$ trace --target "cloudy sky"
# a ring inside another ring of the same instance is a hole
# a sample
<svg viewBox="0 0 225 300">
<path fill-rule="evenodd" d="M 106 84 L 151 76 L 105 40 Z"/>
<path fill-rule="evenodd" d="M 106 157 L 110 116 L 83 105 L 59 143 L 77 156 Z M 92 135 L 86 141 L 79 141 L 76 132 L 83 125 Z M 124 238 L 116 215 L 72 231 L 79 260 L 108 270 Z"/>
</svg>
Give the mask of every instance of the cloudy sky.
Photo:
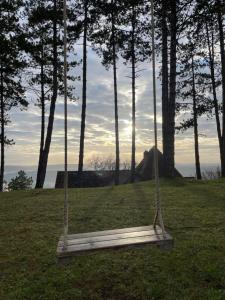
<svg viewBox="0 0 225 300">
<path fill-rule="evenodd" d="M 87 115 L 85 149 L 85 162 L 88 163 L 93 156 L 114 156 L 114 118 L 113 91 L 112 70 L 106 71 L 101 65 L 101 60 L 89 48 L 88 59 L 88 80 L 87 103 Z M 35 101 L 34 95 L 29 95 L 31 103 L 28 110 L 23 112 L 12 111 L 12 124 L 7 128 L 7 133 L 10 138 L 14 138 L 16 145 L 7 149 L 6 154 L 6 165 L 37 165 L 38 157 L 40 134 L 40 109 L 34 105 Z M 153 119 L 151 65 L 150 63 L 146 63 L 139 66 L 140 69 L 145 69 L 137 80 L 137 161 L 141 160 L 144 151 L 153 146 Z M 130 79 L 125 76 L 130 76 L 130 69 L 121 62 L 118 65 L 118 88 L 119 108 L 120 148 L 122 160 L 130 160 L 131 150 L 131 84 Z M 203 135 L 200 139 L 200 147 L 201 163 L 207 163 L 218 164 L 218 145 L 214 120 L 208 120 L 201 118 L 199 121 L 199 131 Z M 76 164 L 78 160 L 81 105 L 81 99 L 74 103 L 69 103 L 69 114 L 68 118 L 69 134 L 69 163 Z M 54 128 L 50 155 L 49 158 L 49 164 L 62 164 L 64 159 L 63 154 L 64 145 L 63 134 L 63 99 L 58 98 L 57 103 Z M 176 135 L 176 162 L 180 164 L 193 164 L 194 160 L 193 135 L 192 129 L 186 132 Z M 161 150 L 161 82 L 158 80 L 158 104 L 159 144 Z M 75 82 L 76 88 L 76 95 L 81 98 L 81 82 Z M 77 46 L 78 59 L 81 58 L 82 51 L 81 46 Z M 81 75 L 81 65 L 74 72 Z"/>
</svg>

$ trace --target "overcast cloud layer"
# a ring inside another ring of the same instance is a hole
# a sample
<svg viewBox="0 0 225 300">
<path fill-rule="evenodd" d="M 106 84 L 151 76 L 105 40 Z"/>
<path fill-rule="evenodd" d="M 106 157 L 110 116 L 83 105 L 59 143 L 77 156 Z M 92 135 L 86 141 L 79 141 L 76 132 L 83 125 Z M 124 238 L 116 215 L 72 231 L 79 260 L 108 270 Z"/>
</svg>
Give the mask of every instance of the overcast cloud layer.
<svg viewBox="0 0 225 300">
<path fill-rule="evenodd" d="M 86 125 L 85 154 L 85 162 L 88 163 L 93 156 L 114 156 L 114 114 L 112 70 L 107 71 L 102 67 L 100 58 L 95 55 L 96 54 L 89 49 L 88 60 L 87 120 Z M 7 129 L 7 134 L 10 138 L 14 138 L 16 145 L 6 149 L 6 165 L 37 165 L 39 151 L 40 129 L 40 109 L 34 105 L 35 99 L 34 95 L 30 95 L 32 102 L 28 110 L 23 112 L 13 111 L 12 116 L 12 122 Z M 144 151 L 147 150 L 153 146 L 153 119 L 151 65 L 150 63 L 146 63 L 139 66 L 140 69 L 145 69 L 137 80 L 137 161 L 141 160 Z M 131 70 L 126 66 L 119 62 L 118 67 L 118 87 L 120 142 L 120 149 L 122 160 L 130 160 L 131 150 L 131 81 L 128 77 Z M 202 135 L 200 138 L 200 157 L 202 163 L 207 163 L 218 164 L 219 152 L 214 119 L 208 121 L 204 118 L 199 119 L 199 131 Z M 81 82 L 75 82 L 76 88 L 76 93 L 80 98 L 76 103 L 70 102 L 68 106 L 69 114 L 68 118 L 69 134 L 69 163 L 76 164 L 78 160 L 81 104 Z M 49 164 L 62 164 L 64 159 L 63 154 L 64 145 L 63 118 L 63 98 L 58 98 L 57 103 L 53 136 L 49 160 Z M 193 132 L 191 128 L 188 132 L 176 134 L 176 163 L 194 164 L 194 157 Z M 161 150 L 161 83 L 158 79 L 158 115 L 159 145 Z M 83 50 L 78 45 L 78 60 L 81 56 Z M 81 75 L 81 65 L 75 71 L 76 74 Z"/>
</svg>

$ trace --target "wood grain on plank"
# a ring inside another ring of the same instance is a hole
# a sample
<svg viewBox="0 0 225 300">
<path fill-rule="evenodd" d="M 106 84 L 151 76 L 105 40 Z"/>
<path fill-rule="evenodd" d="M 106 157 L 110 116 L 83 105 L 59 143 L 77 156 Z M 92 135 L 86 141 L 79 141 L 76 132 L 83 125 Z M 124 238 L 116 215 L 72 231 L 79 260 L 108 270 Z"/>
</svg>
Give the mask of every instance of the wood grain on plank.
<svg viewBox="0 0 225 300">
<path fill-rule="evenodd" d="M 162 234 L 162 230 L 159 230 L 159 229 L 156 231 L 152 229 L 153 230 L 138 231 L 123 233 L 119 233 L 115 232 L 115 234 L 106 235 L 102 235 L 91 237 L 93 236 L 82 238 L 68 239 L 67 243 L 70 245 L 80 244 L 91 243 L 100 241 L 104 241 L 120 239 L 131 238 L 146 236 L 153 236 L 157 235 Z M 60 241 L 59 244 L 60 245 L 62 246 L 63 245 L 63 241 Z"/>
<path fill-rule="evenodd" d="M 75 245 L 68 246 L 67 250 L 63 252 L 62 247 L 58 247 L 58 254 L 62 256 L 66 256 L 75 254 L 81 252 L 91 251 L 95 250 L 106 249 L 115 248 L 125 246 L 132 246 L 144 244 L 159 244 L 159 245 L 165 242 L 169 241 L 169 239 L 165 240 L 163 236 L 159 237 L 158 235 L 157 238 L 153 237 L 140 237 L 117 240 L 99 242 Z"/>
<path fill-rule="evenodd" d="M 63 248 L 63 244 L 62 240 L 59 241 L 57 251 L 58 257 L 67 257 L 82 253 L 83 252 L 98 250 L 103 249 L 118 248 L 128 246 L 135 246 L 145 244 L 152 244 L 161 245 L 166 244 L 170 247 L 172 246 L 173 240 L 171 236 L 167 233 L 163 237 L 161 228 L 157 225 L 157 230 L 153 229 L 153 226 L 146 226 L 142 227 L 138 227 L 119 229 L 107 231 L 93 232 L 89 233 L 72 235 L 74 239 L 68 239 L 68 243 L 66 251 Z"/>
<path fill-rule="evenodd" d="M 72 234 L 68 235 L 68 240 L 70 239 L 81 238 L 98 236 L 103 235 L 108 235 L 118 233 L 125 233 L 137 231 L 153 230 L 154 229 L 153 225 L 148 226 L 130 227 L 126 228 L 109 230 L 99 231 L 84 233 Z M 158 230 L 162 229 L 157 225 L 156 228 Z M 63 240 L 63 236 L 61 236 L 60 240 Z"/>
</svg>

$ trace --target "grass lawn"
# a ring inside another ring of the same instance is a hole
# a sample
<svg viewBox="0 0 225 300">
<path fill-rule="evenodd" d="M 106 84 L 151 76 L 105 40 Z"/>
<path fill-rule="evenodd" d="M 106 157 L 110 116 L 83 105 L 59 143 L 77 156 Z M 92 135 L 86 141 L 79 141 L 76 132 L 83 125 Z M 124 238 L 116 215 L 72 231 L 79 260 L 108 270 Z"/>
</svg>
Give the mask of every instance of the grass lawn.
<svg viewBox="0 0 225 300">
<path fill-rule="evenodd" d="M 146 245 L 140 248 L 101 251 L 96 254 L 76 257 L 69 266 L 61 266 L 56 263 L 56 247 L 59 236 L 62 232 L 63 206 L 63 191 L 51 190 L 3 193 L 0 197 L 0 300 L 8 300 L 61 299 L 59 300 L 100 299 L 128 300 L 137 299 L 169 299 L 174 300 L 197 299 L 225 299 L 225 181 L 199 182 L 190 182 L 182 180 L 162 182 L 162 197 L 164 218 L 167 231 L 172 234 L 175 240 L 175 248 L 169 252 L 161 250 L 153 246 Z M 75 190 L 70 190 L 70 233 L 112 229 L 145 225 L 152 223 L 154 211 L 154 188 L 153 183 L 146 182 L 139 184 L 106 188 Z"/>
</svg>

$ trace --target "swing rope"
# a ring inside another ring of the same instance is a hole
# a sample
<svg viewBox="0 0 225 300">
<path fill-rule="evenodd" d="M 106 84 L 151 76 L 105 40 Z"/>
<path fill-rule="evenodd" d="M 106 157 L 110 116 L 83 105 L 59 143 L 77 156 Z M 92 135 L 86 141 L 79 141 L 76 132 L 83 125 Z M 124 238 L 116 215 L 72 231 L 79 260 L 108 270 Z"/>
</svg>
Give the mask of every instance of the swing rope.
<svg viewBox="0 0 225 300">
<path fill-rule="evenodd" d="M 68 133 L 67 114 L 67 0 L 63 0 L 63 18 L 64 36 L 63 41 L 64 39 L 64 127 L 65 133 L 64 131 L 65 136 L 64 147 L 64 156 L 65 154 L 64 161 L 65 165 L 64 166 L 64 230 L 63 245 L 63 249 L 66 250 L 67 248 L 68 225 L 68 142 L 67 137 Z"/>
<path fill-rule="evenodd" d="M 162 232 L 165 237 L 165 230 L 161 209 L 160 189 L 159 174 L 158 153 L 158 142 L 157 115 L 157 109 L 156 88 L 156 67 L 155 46 L 155 32 L 154 11 L 154 2 L 155 1 L 151 0 L 151 19 L 152 41 L 152 58 L 153 88 L 153 94 L 154 116 L 154 140 L 155 144 L 154 151 L 154 161 L 155 183 L 155 199 L 156 211 L 153 224 L 155 228 L 158 219 L 159 223 L 162 229 Z"/>
</svg>

